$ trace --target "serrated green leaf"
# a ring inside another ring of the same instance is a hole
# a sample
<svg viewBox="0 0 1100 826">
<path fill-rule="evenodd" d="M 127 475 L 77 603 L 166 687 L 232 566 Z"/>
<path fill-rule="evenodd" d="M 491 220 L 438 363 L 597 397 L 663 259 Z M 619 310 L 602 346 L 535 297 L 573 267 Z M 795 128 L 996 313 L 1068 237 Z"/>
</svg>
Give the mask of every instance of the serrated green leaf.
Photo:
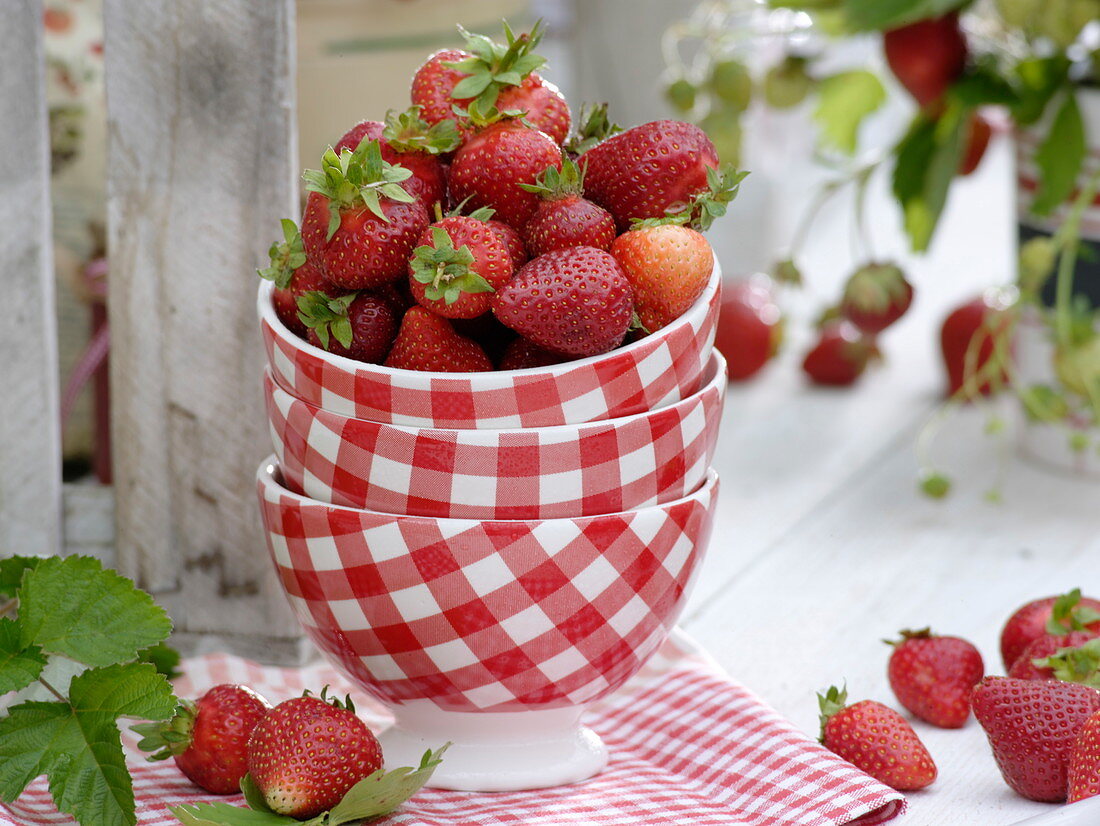
<svg viewBox="0 0 1100 826">
<path fill-rule="evenodd" d="M 0 560 L 0 595 L 7 597 L 13 597 L 20 585 L 25 571 L 34 569 L 43 559 L 38 557 L 13 556 Z"/>
<path fill-rule="evenodd" d="M 70 556 L 45 559 L 25 575 L 20 592 L 20 624 L 24 646 L 39 645 L 46 652 L 60 654 L 87 665 L 100 666 L 134 659 L 139 651 L 163 641 L 172 630 L 172 624 L 165 611 L 128 579 L 111 570 L 104 569 L 99 561 L 91 557 Z"/>
<path fill-rule="evenodd" d="M 319 823 L 318 818 L 304 822 L 270 812 L 259 811 L 219 802 L 170 806 L 169 811 L 185 826 L 288 826 L 293 823 L 297 826 Z"/>
<path fill-rule="evenodd" d="M 177 706 L 168 683 L 151 665 L 133 663 L 86 670 L 71 681 L 69 702 L 27 702 L 11 708 L 8 716 L 0 720 L 0 798 L 13 802 L 33 779 L 43 774 L 48 775 L 51 794 L 58 811 L 70 814 L 87 826 L 132 826 L 136 822 L 132 787 L 116 722 L 119 717 L 162 719 L 169 717 Z"/>
<path fill-rule="evenodd" d="M 923 251 L 928 248 L 943 210 L 951 184 L 958 170 L 965 139 L 965 126 L 970 112 L 963 107 L 952 106 L 936 121 L 920 115 L 895 152 L 896 158 L 893 180 L 893 190 L 902 206 L 906 228 L 915 251 Z"/>
<path fill-rule="evenodd" d="M 814 115 L 826 143 L 849 154 L 854 153 L 857 147 L 859 129 L 865 118 L 880 108 L 887 98 L 886 91 L 881 82 L 872 72 L 861 70 L 853 70 L 826 77 L 820 82 L 818 103 Z"/>
<path fill-rule="evenodd" d="M 37 645 L 25 646 L 21 639 L 21 630 L 17 621 L 4 617 L 0 622 L 0 695 L 13 691 L 21 690 L 39 678 L 48 660 Z"/>
<path fill-rule="evenodd" d="M 1051 125 L 1049 132 L 1035 154 L 1035 162 L 1039 170 L 1039 187 L 1031 208 L 1036 215 L 1048 215 L 1072 195 L 1085 161 L 1087 149 L 1084 122 L 1075 96 L 1071 93 L 1066 95 Z"/>
<path fill-rule="evenodd" d="M 388 772 L 378 771 L 353 786 L 344 797 L 329 813 L 329 826 L 335 826 L 385 814 L 394 810 L 419 790 L 430 778 L 435 769 L 442 761 L 443 756 L 450 744 L 449 743 L 435 752 L 427 751 L 416 769 L 404 767 Z"/>
<path fill-rule="evenodd" d="M 894 28 L 923 19 L 939 17 L 968 5 L 973 0 L 844 0 L 845 17 L 848 25 L 857 30 L 876 31 Z"/>
</svg>

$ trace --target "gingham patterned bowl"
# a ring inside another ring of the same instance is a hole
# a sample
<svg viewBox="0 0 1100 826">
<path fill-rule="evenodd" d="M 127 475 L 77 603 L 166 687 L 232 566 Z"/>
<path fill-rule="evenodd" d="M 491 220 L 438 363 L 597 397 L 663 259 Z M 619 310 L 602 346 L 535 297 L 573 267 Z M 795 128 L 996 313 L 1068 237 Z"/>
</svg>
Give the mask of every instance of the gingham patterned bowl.
<svg viewBox="0 0 1100 826">
<path fill-rule="evenodd" d="M 545 427 L 627 416 L 680 400 L 696 391 L 714 339 L 720 295 L 721 273 L 717 263 L 707 290 L 683 316 L 650 336 L 606 354 L 541 368 L 481 373 L 444 374 L 402 370 L 364 363 L 329 354 L 296 336 L 278 320 L 271 303 L 273 282 L 261 282 L 258 298 L 261 331 L 272 371 L 281 385 L 300 398 L 323 409 L 346 416 L 401 425 L 459 429 Z"/>
<path fill-rule="evenodd" d="M 678 618 L 710 536 L 718 485 L 713 470 L 699 489 L 685 498 L 658 506 L 609 515 L 573 519 L 485 521 L 391 515 L 333 506 L 295 494 L 281 485 L 273 456 L 257 471 L 258 494 L 271 557 L 298 622 L 329 660 L 356 684 L 395 710 L 402 758 L 423 750 L 423 743 L 450 739 L 475 749 L 496 737 L 499 747 L 481 750 L 491 760 L 506 760 L 510 753 L 501 743 L 519 738 L 526 753 L 538 739 L 570 737 L 591 760 L 566 775 L 533 775 L 537 786 L 587 776 L 603 766 L 578 722 L 584 706 L 623 685 L 659 647 Z M 523 788 L 524 780 L 492 780 L 496 765 L 482 780 L 470 780 L 467 787 Z M 395 755 L 384 740 L 388 762 Z"/>
<path fill-rule="evenodd" d="M 279 386 L 267 371 L 264 386 L 272 440 L 286 486 L 322 502 L 395 514 L 482 519 L 531 519 L 598 515 L 646 507 L 681 498 L 701 485 L 713 456 L 725 397 L 726 371 L 723 358 L 715 351 L 704 375 L 705 387 L 673 405 L 628 417 L 577 425 L 507 430 L 448 430 L 405 427 L 340 416 L 298 399 Z"/>
</svg>

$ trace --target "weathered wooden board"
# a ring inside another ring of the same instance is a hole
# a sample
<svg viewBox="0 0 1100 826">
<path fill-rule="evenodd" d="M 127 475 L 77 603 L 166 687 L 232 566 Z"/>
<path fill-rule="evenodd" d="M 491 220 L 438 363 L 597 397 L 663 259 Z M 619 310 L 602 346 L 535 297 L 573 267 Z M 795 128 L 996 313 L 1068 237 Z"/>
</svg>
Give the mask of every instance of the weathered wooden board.
<svg viewBox="0 0 1100 826">
<path fill-rule="evenodd" d="M 297 214 L 292 0 L 185 0 L 169 3 L 140 0 L 109 0 L 105 3 L 109 149 L 109 231 L 111 262 L 112 389 L 119 566 L 167 606 L 184 641 L 189 635 L 216 634 L 233 650 L 271 657 L 294 650 L 296 630 L 266 556 L 254 493 L 254 470 L 270 450 L 260 394 L 263 360 L 254 314 L 255 270 L 279 229 L 278 218 Z"/>
<path fill-rule="evenodd" d="M 54 302 L 49 185 L 49 148 L 42 37 L 42 4 L 37 0 L 12 0 L 4 9 L 0 35 L 0 225 L 0 273 L 5 309 L 0 331 L 0 374 L 3 386 L 0 405 L 0 555 L 56 553 L 60 545 L 61 499 L 60 431 L 58 409 L 57 335 Z"/>
</svg>

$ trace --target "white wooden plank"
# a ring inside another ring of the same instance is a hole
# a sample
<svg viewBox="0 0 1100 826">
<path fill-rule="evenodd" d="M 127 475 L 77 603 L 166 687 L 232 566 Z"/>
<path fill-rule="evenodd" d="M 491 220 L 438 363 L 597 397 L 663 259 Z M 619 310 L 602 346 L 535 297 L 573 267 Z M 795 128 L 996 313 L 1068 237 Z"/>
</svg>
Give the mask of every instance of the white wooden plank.
<svg viewBox="0 0 1100 826">
<path fill-rule="evenodd" d="M 190 0 L 171 3 L 111 0 L 105 3 L 109 145 L 109 214 L 111 257 L 112 394 L 119 565 L 169 609 L 182 636 L 221 633 L 240 651 L 274 652 L 269 640 L 295 638 L 297 630 L 266 557 L 253 484 L 254 469 L 268 451 L 259 385 L 263 362 L 254 315 L 255 268 L 278 230 L 277 218 L 296 214 L 292 1 Z"/>
<path fill-rule="evenodd" d="M 0 400 L 0 554 L 55 554 L 60 544 L 61 495 L 58 396 L 57 339 L 54 299 L 49 182 L 49 149 L 42 37 L 42 6 L 40 0 L 15 0 L 5 7 L 0 33 L 0 100 L 4 109 L 0 122 L 0 283 L 3 287 L 5 310 L 0 330 L 0 358 L 4 387 Z"/>
</svg>

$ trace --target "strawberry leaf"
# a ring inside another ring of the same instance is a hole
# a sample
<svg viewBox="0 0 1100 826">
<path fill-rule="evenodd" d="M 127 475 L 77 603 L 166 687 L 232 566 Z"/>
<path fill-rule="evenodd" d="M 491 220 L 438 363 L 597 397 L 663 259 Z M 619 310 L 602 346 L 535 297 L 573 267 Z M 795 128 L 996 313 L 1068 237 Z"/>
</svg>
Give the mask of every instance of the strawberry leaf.
<svg viewBox="0 0 1100 826">
<path fill-rule="evenodd" d="M 820 712 L 821 734 L 821 739 L 824 740 L 825 727 L 829 719 L 844 709 L 846 705 L 847 697 L 846 687 L 839 689 L 835 686 L 830 686 L 826 692 L 817 694 Z"/>
<path fill-rule="evenodd" d="M 21 629 L 17 622 L 9 618 L 2 618 L 0 622 L 0 695 L 24 688 L 39 678 L 47 661 L 40 647 L 36 645 L 26 646 L 21 639 Z"/>
<path fill-rule="evenodd" d="M 85 556 L 47 557 L 25 575 L 19 593 L 20 604 L 19 621 L 23 646 L 39 645 L 45 652 L 59 654 L 90 666 L 103 666 L 134 659 L 140 650 L 165 640 L 173 626 L 165 611 L 128 579 L 111 570 L 105 570 L 97 559 Z"/>
<path fill-rule="evenodd" d="M 32 780 L 45 773 L 48 777 L 51 795 L 59 811 L 73 815 L 79 822 L 99 826 L 132 826 L 136 822 L 133 792 L 116 722 L 119 717 L 158 719 L 170 716 L 177 703 L 167 682 L 151 665 L 132 663 L 87 670 L 71 680 L 68 702 L 27 702 L 12 707 L 8 716 L 0 720 L 0 798 L 12 803 Z"/>
<path fill-rule="evenodd" d="M 864 70 L 852 70 L 827 77 L 820 80 L 818 103 L 814 113 L 814 117 L 821 131 L 823 142 L 850 155 L 857 149 L 859 129 L 864 120 L 882 106 L 888 98 L 885 88 L 874 73 Z"/>
<path fill-rule="evenodd" d="M 291 219 L 280 219 L 285 243 L 273 243 L 269 250 L 270 266 L 257 271 L 261 278 L 274 281 L 277 287 L 286 288 L 289 284 L 296 269 L 306 262 L 303 242 L 296 224 Z"/>
<path fill-rule="evenodd" d="M 240 784 L 241 791 L 249 807 L 256 811 L 273 813 L 266 801 L 262 793 L 252 779 L 250 774 L 246 773 L 242 778 Z"/>
<path fill-rule="evenodd" d="M 1052 123 L 1049 132 L 1035 154 L 1035 162 L 1040 173 L 1039 187 L 1030 209 L 1036 214 L 1044 217 L 1071 197 L 1086 158 L 1087 150 L 1084 122 L 1075 96 L 1072 92 L 1067 94 Z"/>
<path fill-rule="evenodd" d="M 346 348 L 351 346 L 352 334 L 348 308 L 358 296 L 358 292 L 354 292 L 344 296 L 333 298 L 320 291 L 309 291 L 298 298 L 298 317 L 306 327 L 315 331 L 323 347 L 328 348 L 330 335 Z"/>
<path fill-rule="evenodd" d="M 607 110 L 607 103 L 593 105 L 582 104 L 580 116 L 577 121 L 578 125 L 576 134 L 570 137 L 564 148 L 569 152 L 575 155 L 581 155 L 589 149 L 610 137 L 623 131 L 622 127 L 610 120 Z"/>
<path fill-rule="evenodd" d="M 185 826 L 289 826 L 293 824 L 315 824 L 319 825 L 323 822 L 315 818 L 304 822 L 268 811 L 259 811 L 219 802 L 170 806 L 169 811 Z"/>
<path fill-rule="evenodd" d="M 450 744 L 446 745 L 435 751 L 426 751 L 418 768 L 404 767 L 387 772 L 379 770 L 353 786 L 339 803 L 329 813 L 329 826 L 335 826 L 385 814 L 394 810 L 419 790 L 429 780 L 435 769 L 442 761 L 443 756 Z"/>
<path fill-rule="evenodd" d="M 20 586 L 25 571 L 33 569 L 42 562 L 42 558 L 35 557 L 13 556 L 0 561 L 0 596 L 13 597 Z"/>
</svg>

